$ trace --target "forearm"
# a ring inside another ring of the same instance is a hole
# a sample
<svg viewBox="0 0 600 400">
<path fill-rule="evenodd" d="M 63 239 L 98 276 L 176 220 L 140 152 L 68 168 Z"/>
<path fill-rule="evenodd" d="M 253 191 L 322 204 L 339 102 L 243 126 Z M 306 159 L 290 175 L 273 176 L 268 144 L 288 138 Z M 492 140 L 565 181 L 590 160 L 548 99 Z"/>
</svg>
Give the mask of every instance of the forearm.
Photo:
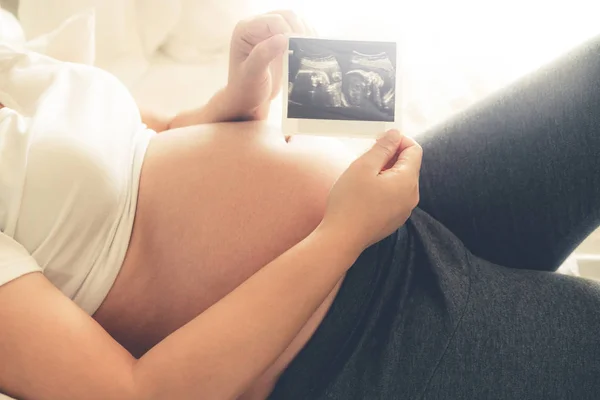
<svg viewBox="0 0 600 400">
<path fill-rule="evenodd" d="M 266 266 L 243 284 L 208 310 L 164 340 L 144 356 L 135 367 L 136 381 L 141 384 L 148 398 L 186 398 L 192 394 L 210 399 L 227 399 L 237 397 L 275 361 L 330 292 L 348 268 L 352 265 L 359 253 L 343 241 L 343 235 L 317 230 L 303 241 Z"/>
<path fill-rule="evenodd" d="M 271 365 L 290 343 L 358 256 L 360 246 L 354 245 L 340 232 L 317 230 L 300 243 L 270 263 L 223 299 L 161 342 L 137 361 L 120 346 L 95 322 L 54 287 L 40 273 L 27 275 L 0 287 L 0 320 L 4 321 L 0 336 L 0 388 L 18 398 L 35 398 L 148 400 L 173 398 L 180 399 L 210 399 L 220 400 L 236 398 Z"/>
<path fill-rule="evenodd" d="M 270 263 L 223 299 L 161 342 L 137 361 L 121 347 L 95 322 L 54 287 L 40 273 L 27 275 L 0 287 L 0 319 L 4 323 L 0 333 L 0 389 L 19 398 L 35 398 L 148 400 L 169 398 L 222 400 L 236 398 L 271 365 L 290 343 L 358 256 L 360 247 L 346 239 L 342 232 L 317 230 L 300 243 Z"/>
<path fill-rule="evenodd" d="M 235 97 L 226 87 L 219 91 L 202 107 L 184 111 L 176 115 L 169 123 L 169 129 L 174 129 L 188 126 L 211 123 L 264 119 L 266 113 L 262 106 L 259 110 L 244 110 L 239 107 Z"/>
<path fill-rule="evenodd" d="M 244 119 L 238 114 L 242 114 L 234 108 L 234 102 L 224 88 L 215 94 L 204 106 L 184 111 L 174 115 L 168 115 L 160 114 L 143 110 L 140 111 L 142 122 L 149 128 L 159 133 L 172 129 L 181 128 L 189 126 L 212 123 L 226 122 Z"/>
</svg>

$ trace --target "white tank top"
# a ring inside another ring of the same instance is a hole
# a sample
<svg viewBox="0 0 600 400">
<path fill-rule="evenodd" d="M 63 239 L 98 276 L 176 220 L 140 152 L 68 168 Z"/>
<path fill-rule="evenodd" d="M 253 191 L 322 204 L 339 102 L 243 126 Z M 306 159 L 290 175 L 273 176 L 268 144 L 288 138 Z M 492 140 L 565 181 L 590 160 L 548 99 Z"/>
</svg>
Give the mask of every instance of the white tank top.
<svg viewBox="0 0 600 400">
<path fill-rule="evenodd" d="M 143 125 L 135 102 L 125 87 L 114 76 L 93 67 L 60 62 L 42 55 L 0 45 L 0 103 L 6 107 L 0 110 L 0 286 L 27 273 L 41 271 L 50 281 L 88 313 L 93 314 L 107 295 L 122 265 L 129 242 L 134 218 L 141 165 L 150 138 L 155 134 Z"/>
</svg>

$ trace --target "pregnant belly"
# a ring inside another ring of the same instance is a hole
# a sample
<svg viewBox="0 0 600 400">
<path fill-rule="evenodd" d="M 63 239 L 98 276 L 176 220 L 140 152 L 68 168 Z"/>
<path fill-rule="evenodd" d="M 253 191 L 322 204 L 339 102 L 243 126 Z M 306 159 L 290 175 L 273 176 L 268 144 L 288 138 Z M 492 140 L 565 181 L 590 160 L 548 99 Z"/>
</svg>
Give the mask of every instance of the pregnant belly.
<svg viewBox="0 0 600 400">
<path fill-rule="evenodd" d="M 321 220 L 330 187 L 352 159 L 352 154 L 336 141 L 296 136 L 287 143 L 279 132 L 259 123 L 239 123 L 192 127 L 163 133 L 151 141 L 143 167 L 135 225 L 128 253 L 120 274 L 107 298 L 94 317 L 123 345 L 135 355 L 139 356 L 172 332 L 192 319 L 223 297 L 262 267 L 309 234 Z M 334 296 L 334 292 L 305 327 L 294 343 L 268 375 L 275 376 L 307 341 L 322 319 Z"/>
</svg>

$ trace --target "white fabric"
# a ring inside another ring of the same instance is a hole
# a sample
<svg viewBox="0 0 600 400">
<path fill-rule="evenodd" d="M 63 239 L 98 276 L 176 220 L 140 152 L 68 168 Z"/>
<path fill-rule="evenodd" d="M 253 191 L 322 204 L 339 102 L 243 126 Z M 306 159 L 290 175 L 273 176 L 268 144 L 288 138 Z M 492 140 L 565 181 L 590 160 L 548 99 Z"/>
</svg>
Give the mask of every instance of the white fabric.
<svg viewBox="0 0 600 400">
<path fill-rule="evenodd" d="M 138 31 L 145 56 L 152 56 L 163 44 L 167 38 L 169 33 L 177 26 L 181 17 L 182 9 L 180 0 L 136 0 L 136 19 L 138 27 Z"/>
<path fill-rule="evenodd" d="M 233 29 L 239 20 L 251 14 L 253 10 L 251 2 L 239 0 L 181 0 L 181 15 L 177 23 L 171 31 L 163 46 L 163 51 L 169 56 L 175 60 L 188 63 L 197 63 L 227 50 Z"/>
<path fill-rule="evenodd" d="M 102 65 L 120 57 L 132 55 L 141 50 L 135 23 L 135 2 L 131 0 L 127 1 L 119 0 L 55 0 L 44 2 L 37 0 L 19 0 L 19 19 L 28 38 L 36 37 L 49 32 L 69 18 L 88 10 L 94 10 L 96 14 L 96 27 L 95 34 L 96 40 L 97 62 Z"/>
<path fill-rule="evenodd" d="M 135 102 L 125 87 L 113 76 L 96 68 L 72 63 L 64 63 L 36 53 L 0 45 L 0 102 L 7 107 L 0 110 L 0 244 L 0 285 L 34 270 L 42 270 L 49 280 L 90 315 L 97 309 L 113 284 L 124 258 L 133 224 L 141 163 L 149 139 L 154 133 L 145 129 Z"/>
<path fill-rule="evenodd" d="M 44 2 L 37 0 L 20 0 L 19 7 L 19 18 L 27 38 L 34 38 L 47 33 L 54 29 L 72 16 L 93 10 L 96 16 L 94 29 L 95 47 L 95 65 L 104 69 L 118 76 L 124 83 L 129 84 L 135 82 L 147 67 L 141 39 L 137 32 L 136 15 L 136 5 L 134 0 L 55 0 Z"/>
<path fill-rule="evenodd" d="M 58 26 L 69 17 L 90 9 L 95 10 L 96 16 L 95 34 L 96 58 L 96 65 L 112 73 L 130 88 L 134 86 L 143 78 L 151 63 L 163 54 L 175 62 L 201 63 L 226 51 L 233 28 L 239 20 L 259 11 L 265 11 L 264 0 L 253 2 L 240 0 L 55 0 L 42 2 L 38 0 L 20 0 L 19 9 L 19 17 L 27 37 L 32 38 L 46 33 Z"/>
<path fill-rule="evenodd" d="M 0 9 L 0 42 L 2 42 L 19 45 L 25 43 L 25 35 L 21 26 L 13 14 L 1 8 Z"/>
<path fill-rule="evenodd" d="M 95 60 L 95 41 L 94 34 L 95 16 L 92 10 L 72 16 L 54 29 L 29 41 L 26 41 L 25 34 L 20 24 L 12 14 L 0 8 L 0 42 L 17 47 L 24 47 L 28 49 L 62 61 L 93 65 Z"/>
<path fill-rule="evenodd" d="M 20 0 L 19 9 L 19 18 L 26 36 L 30 38 L 45 34 L 54 29 L 70 17 L 88 10 L 95 10 L 96 16 L 95 35 L 96 65 L 114 74 L 129 87 L 134 86 L 147 70 L 150 59 L 154 58 L 161 49 L 169 57 L 178 61 L 199 62 L 226 49 L 235 23 L 252 12 L 249 3 L 241 0 L 54 0 L 42 3 L 38 0 Z"/>
<path fill-rule="evenodd" d="M 28 49 L 62 61 L 90 65 L 94 65 L 95 61 L 95 42 L 94 38 L 95 24 L 95 19 L 93 11 L 87 11 L 69 18 L 54 30 L 46 34 L 35 38 L 27 42 L 24 46 Z"/>
</svg>

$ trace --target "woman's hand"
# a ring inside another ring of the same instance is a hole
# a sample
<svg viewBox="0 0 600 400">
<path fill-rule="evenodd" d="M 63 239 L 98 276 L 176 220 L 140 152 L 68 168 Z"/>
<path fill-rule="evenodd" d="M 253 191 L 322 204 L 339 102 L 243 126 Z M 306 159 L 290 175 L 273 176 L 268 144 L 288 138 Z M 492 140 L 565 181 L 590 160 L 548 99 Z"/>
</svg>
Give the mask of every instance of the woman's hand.
<svg viewBox="0 0 600 400">
<path fill-rule="evenodd" d="M 281 92 L 283 68 L 283 58 L 287 45 L 287 35 L 311 36 L 315 34 L 312 28 L 292 11 L 277 11 L 258 16 L 238 23 L 233 33 L 230 51 L 230 59 L 228 85 L 226 89 L 227 97 L 241 119 L 265 119 L 268 115 L 270 102 Z"/>
<path fill-rule="evenodd" d="M 321 228 L 335 230 L 363 249 L 391 234 L 407 220 L 419 201 L 419 178 L 422 156 L 422 149 L 413 139 L 401 135 L 397 130 L 391 130 L 378 140 L 372 148 L 351 164 L 334 185 L 330 194 L 327 207 Z"/>
<path fill-rule="evenodd" d="M 159 129 L 165 130 L 200 124 L 248 120 L 262 120 L 268 117 L 271 102 L 281 90 L 283 76 L 283 58 L 287 45 L 287 35 L 309 36 L 315 34 L 308 24 L 291 11 L 276 11 L 239 22 L 232 36 L 230 51 L 229 74 L 227 86 L 218 92 L 201 108 L 181 112 L 167 122 L 166 127 L 159 124 Z"/>
</svg>

